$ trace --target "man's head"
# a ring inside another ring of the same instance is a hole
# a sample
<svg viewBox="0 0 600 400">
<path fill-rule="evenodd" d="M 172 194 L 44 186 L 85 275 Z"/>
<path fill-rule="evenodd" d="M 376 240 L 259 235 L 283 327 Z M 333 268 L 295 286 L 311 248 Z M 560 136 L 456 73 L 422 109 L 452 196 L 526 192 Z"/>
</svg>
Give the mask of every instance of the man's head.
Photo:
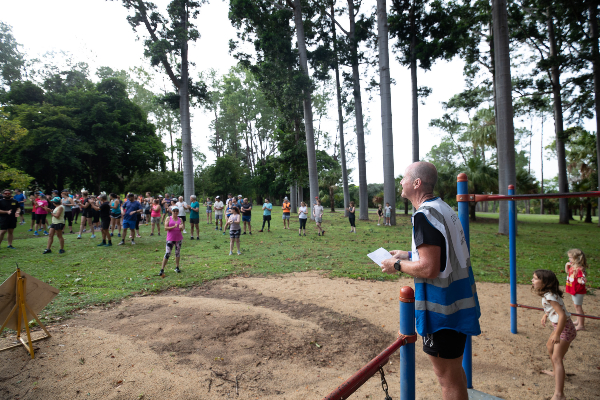
<svg viewBox="0 0 600 400">
<path fill-rule="evenodd" d="M 288 201 L 288 197 L 284 197 L 284 201 Z"/>
<path fill-rule="evenodd" d="M 239 196 L 238 194 L 238 199 L 242 199 L 243 196 L 240 194 Z"/>
<path fill-rule="evenodd" d="M 132 193 L 129 193 L 127 196 L 128 200 L 132 202 L 134 201 L 135 197 L 136 196 Z"/>
<path fill-rule="evenodd" d="M 183 196 L 179 196 L 178 198 L 179 202 L 183 202 L 184 199 Z"/>
<path fill-rule="evenodd" d="M 220 196 L 216 196 L 215 199 L 216 201 L 220 201 Z"/>
<path fill-rule="evenodd" d="M 245 197 L 243 200 L 244 203 L 247 203 L 248 201 L 247 197 L 246 199 Z"/>
<path fill-rule="evenodd" d="M 197 198 L 196 195 L 191 195 L 190 198 L 191 201 L 194 202 L 195 202 Z"/>
<path fill-rule="evenodd" d="M 16 190 L 15 188 L 15 192 L 16 194 L 20 194 L 23 192 L 21 190 L 17 188 Z"/>
<path fill-rule="evenodd" d="M 227 196 L 229 197 L 227 198 L 231 198 L 232 196 L 232 195 L 230 192 Z"/>
<path fill-rule="evenodd" d="M 6 199 L 10 199 L 12 197 L 12 193 L 10 189 L 4 189 L 2 193 L 3 193 L 3 197 Z"/>
<path fill-rule="evenodd" d="M 415 162 L 407 167 L 403 178 L 401 184 L 403 188 L 402 192 L 402 196 L 410 200 L 415 194 L 418 197 L 425 195 L 429 195 L 433 194 L 433 190 L 437 182 L 437 170 L 435 166 L 428 162 Z"/>
</svg>

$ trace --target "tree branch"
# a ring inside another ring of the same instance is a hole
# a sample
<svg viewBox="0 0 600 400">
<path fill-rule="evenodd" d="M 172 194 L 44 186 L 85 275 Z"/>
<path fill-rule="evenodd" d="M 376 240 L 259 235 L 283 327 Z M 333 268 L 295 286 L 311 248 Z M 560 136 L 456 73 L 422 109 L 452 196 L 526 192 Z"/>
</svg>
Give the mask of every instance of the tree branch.
<svg viewBox="0 0 600 400">
<path fill-rule="evenodd" d="M 140 13 L 140 15 L 148 31 L 153 42 L 157 43 L 159 40 L 155 32 L 152 28 L 146 12 L 146 8 L 143 0 L 137 0 L 138 6 L 133 5 Z M 177 89 L 181 88 L 180 87 L 181 83 L 176 77 L 171 66 L 165 57 L 161 57 L 161 62 L 167 73 L 169 77 Z"/>
<path fill-rule="evenodd" d="M 327 10 L 323 9 L 321 11 L 331 18 L 334 23 L 340 28 L 345 35 L 350 36 L 350 35 L 339 23 L 332 14 L 330 14 Z"/>
</svg>

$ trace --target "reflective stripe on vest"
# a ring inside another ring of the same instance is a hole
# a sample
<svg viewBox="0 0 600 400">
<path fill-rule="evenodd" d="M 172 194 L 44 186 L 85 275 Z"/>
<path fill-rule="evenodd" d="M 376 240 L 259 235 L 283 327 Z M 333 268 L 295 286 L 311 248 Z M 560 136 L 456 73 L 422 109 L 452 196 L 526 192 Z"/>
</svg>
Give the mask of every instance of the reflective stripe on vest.
<svg viewBox="0 0 600 400">
<path fill-rule="evenodd" d="M 478 319 L 481 314 L 467 245 L 461 223 L 452 209 L 438 197 L 423 203 L 416 213 L 422 213 L 433 227 L 443 234 L 446 244 L 446 266 L 435 279 L 415 278 L 415 304 L 417 323 L 417 330 L 420 335 L 430 334 L 442 329 L 452 329 L 470 335 L 477 335 L 481 333 Z M 413 228 L 412 243 L 412 261 L 419 261 L 419 254 L 415 244 Z"/>
</svg>

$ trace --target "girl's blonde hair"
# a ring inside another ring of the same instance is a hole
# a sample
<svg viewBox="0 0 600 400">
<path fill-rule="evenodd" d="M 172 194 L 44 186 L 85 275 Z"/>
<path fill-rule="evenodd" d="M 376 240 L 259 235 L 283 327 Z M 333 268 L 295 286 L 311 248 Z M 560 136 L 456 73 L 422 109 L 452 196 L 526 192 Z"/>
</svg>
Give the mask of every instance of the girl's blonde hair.
<svg viewBox="0 0 600 400">
<path fill-rule="evenodd" d="M 306 204 L 303 200 L 301 203 L 301 206 L 306 206 Z"/>
<path fill-rule="evenodd" d="M 566 254 L 574 260 L 574 264 L 582 268 L 584 270 L 588 268 L 585 254 L 579 249 L 570 249 Z"/>
</svg>

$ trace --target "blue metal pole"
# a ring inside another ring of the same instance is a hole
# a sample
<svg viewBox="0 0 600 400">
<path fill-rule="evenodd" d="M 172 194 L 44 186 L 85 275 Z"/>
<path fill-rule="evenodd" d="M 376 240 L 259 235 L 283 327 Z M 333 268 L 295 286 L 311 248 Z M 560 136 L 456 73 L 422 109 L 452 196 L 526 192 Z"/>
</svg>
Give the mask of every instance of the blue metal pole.
<svg viewBox="0 0 600 400">
<path fill-rule="evenodd" d="M 415 384 L 415 343 L 410 343 L 400 347 L 400 400 L 414 400 L 416 395 Z M 414 290 L 408 286 L 403 286 L 400 291 L 400 333 L 404 335 L 415 335 L 415 301 Z"/>
<path fill-rule="evenodd" d="M 470 252 L 470 240 L 469 217 L 468 185 L 468 178 L 466 174 L 462 173 L 457 176 L 458 211 L 458 216 L 462 226 L 464 235 L 469 252 Z M 473 388 L 472 379 L 472 337 L 468 334 L 463 355 L 463 360 L 462 364 L 467 380 L 467 388 Z"/>
<path fill-rule="evenodd" d="M 517 274 L 516 251 L 516 205 L 514 200 L 510 200 L 509 202 L 509 240 L 510 278 L 510 303 L 517 305 L 517 279 L 516 272 Z M 517 334 L 517 308 L 511 306 L 510 315 L 511 313 L 511 334 Z M 508 195 L 514 195 L 515 193 L 514 185 L 508 185 Z"/>
</svg>

